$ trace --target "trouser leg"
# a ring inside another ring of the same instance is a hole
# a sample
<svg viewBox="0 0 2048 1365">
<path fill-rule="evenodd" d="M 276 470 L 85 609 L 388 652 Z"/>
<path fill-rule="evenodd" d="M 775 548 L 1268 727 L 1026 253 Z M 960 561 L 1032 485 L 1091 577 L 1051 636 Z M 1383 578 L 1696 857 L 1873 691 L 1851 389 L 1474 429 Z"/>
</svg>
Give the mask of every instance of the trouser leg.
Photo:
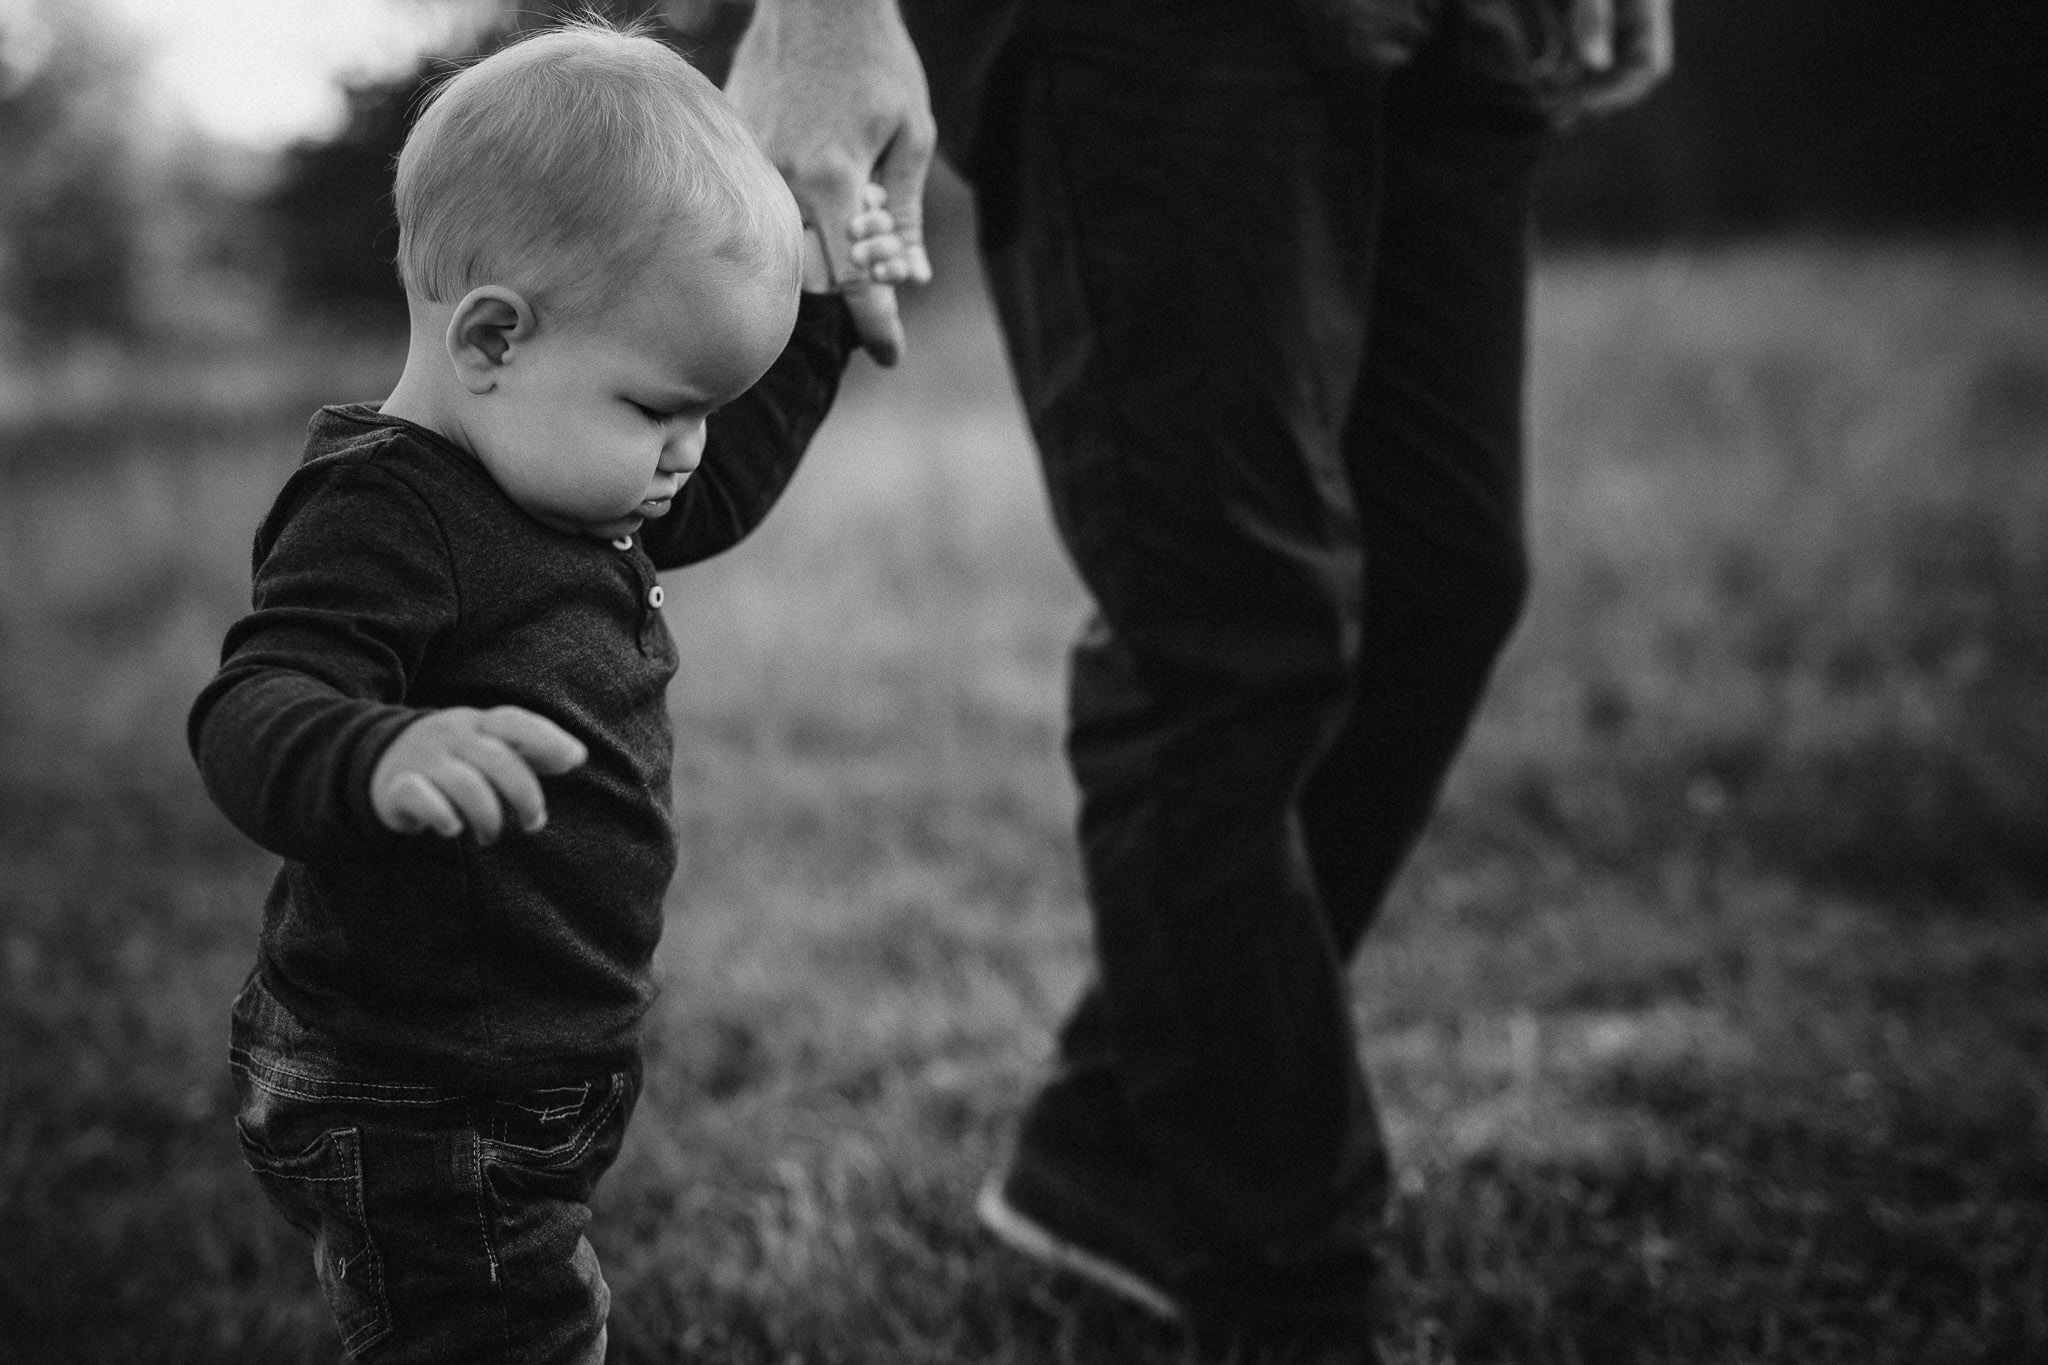
<svg viewBox="0 0 2048 1365">
<path fill-rule="evenodd" d="M 1230 1254 L 1281 1256 L 1335 1236 L 1361 1237 L 1382 1196 L 1386 1166 L 1348 1019 L 1341 962 L 1323 915 L 1295 806 L 1304 780 L 1343 722 L 1359 630 L 1362 548 L 1341 441 L 1362 354 L 1375 186 L 1374 111 L 1368 102 L 1330 102 L 1282 17 L 1207 11 L 1137 33 L 1045 32 L 1018 86 L 1021 104 L 1010 177 L 979 176 L 991 281 L 1044 463 L 1059 529 L 1099 609 L 1072 658 L 1070 754 L 1082 795 L 1081 834 L 1101 980 L 1070 1028 L 1069 1072 L 1041 1105 L 1090 1090 L 1119 1096 L 1172 1201 L 1199 1237 Z"/>
<path fill-rule="evenodd" d="M 1024 1136 L 1081 1133 L 1097 1158 L 1154 1170 L 1197 1237 L 1259 1255 L 1356 1240 L 1385 1193 L 1385 1157 L 1348 1024 L 1342 968 L 1423 821 L 1522 596 L 1519 434 L 1527 189 L 1539 128 L 1524 94 L 1461 72 L 1455 32 L 1383 87 L 1312 79 L 1275 18 L 1209 4 L 1121 33 L 1113 10 L 1045 32 L 1014 69 L 995 151 L 976 164 L 989 270 L 1064 537 L 1101 610 L 1073 655 L 1071 742 L 1102 974 L 1061 1030 L 1062 1069 L 1027 1114 Z"/>
<path fill-rule="evenodd" d="M 1347 722 L 1307 785 L 1301 808 L 1305 839 L 1340 956 L 1351 957 L 1424 824 L 1523 601 L 1527 579 L 1521 500 L 1529 198 L 1546 127 L 1527 86 L 1501 76 L 1477 77 L 1460 58 L 1465 33 L 1454 24 L 1387 88 L 1377 271 L 1363 374 L 1343 445 L 1367 555 L 1363 638 Z"/>
</svg>

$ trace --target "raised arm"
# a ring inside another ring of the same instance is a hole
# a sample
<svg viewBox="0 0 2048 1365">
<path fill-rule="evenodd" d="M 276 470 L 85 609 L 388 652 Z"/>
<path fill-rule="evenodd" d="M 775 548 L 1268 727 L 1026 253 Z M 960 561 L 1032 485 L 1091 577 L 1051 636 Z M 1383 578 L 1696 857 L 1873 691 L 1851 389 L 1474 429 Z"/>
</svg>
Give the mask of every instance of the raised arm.
<svg viewBox="0 0 2048 1365">
<path fill-rule="evenodd" d="M 836 294 L 803 294 L 795 330 L 782 355 L 754 386 L 709 417 L 703 457 L 666 516 L 645 523 L 640 533 L 643 546 L 658 568 L 669 569 L 706 559 L 734 545 L 759 524 L 787 486 L 836 395 L 841 376 L 857 340 L 854 321 Z"/>
<path fill-rule="evenodd" d="M 726 88 L 797 198 L 806 222 L 819 229 L 834 278 L 848 299 L 864 346 L 880 364 L 894 364 L 905 344 L 892 288 L 873 283 L 851 259 L 847 225 L 860 209 L 860 188 L 872 181 L 882 185 L 905 245 L 909 283 L 926 284 L 932 274 L 921 236 L 923 191 L 936 140 L 925 75 L 894 0 L 762 0 L 735 55 Z"/>
</svg>

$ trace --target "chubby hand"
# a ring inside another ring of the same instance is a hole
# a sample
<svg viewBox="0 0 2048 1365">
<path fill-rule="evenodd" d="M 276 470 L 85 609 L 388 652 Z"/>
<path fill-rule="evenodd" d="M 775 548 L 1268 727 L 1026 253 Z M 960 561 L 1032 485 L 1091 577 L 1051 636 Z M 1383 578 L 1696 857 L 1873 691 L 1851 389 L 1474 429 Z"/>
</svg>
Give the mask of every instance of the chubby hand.
<svg viewBox="0 0 2048 1365">
<path fill-rule="evenodd" d="M 525 709 L 507 705 L 484 711 L 463 706 L 431 712 L 403 729 L 379 759 L 370 781 L 371 805 L 385 826 L 400 833 L 430 831 L 452 839 L 468 829 L 482 845 L 495 842 L 504 828 L 507 810 L 520 828 L 531 834 L 546 825 L 546 806 L 538 777 L 563 774 L 581 765 L 588 755 L 585 746 L 555 723 Z"/>
<path fill-rule="evenodd" d="M 918 269 L 910 247 L 888 207 L 886 190 L 878 184 L 870 183 L 859 191 L 857 209 L 844 226 L 851 268 L 847 278 L 836 277 L 829 253 L 825 250 L 818 227 L 810 226 L 806 232 L 803 288 L 808 292 L 856 292 L 880 286 L 891 286 L 913 280 Z"/>
</svg>

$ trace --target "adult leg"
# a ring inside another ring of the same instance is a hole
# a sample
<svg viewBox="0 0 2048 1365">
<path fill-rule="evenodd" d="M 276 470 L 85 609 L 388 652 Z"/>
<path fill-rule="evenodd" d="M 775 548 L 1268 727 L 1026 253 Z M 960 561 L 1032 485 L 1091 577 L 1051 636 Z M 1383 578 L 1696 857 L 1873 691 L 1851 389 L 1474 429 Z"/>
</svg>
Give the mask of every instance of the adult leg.
<svg viewBox="0 0 2048 1365">
<path fill-rule="evenodd" d="M 1355 700 L 1348 721 L 1309 783 L 1302 804 L 1303 831 L 1339 953 L 1351 956 L 1426 820 L 1524 597 L 1527 574 L 1522 528 L 1522 455 L 1528 237 L 1531 185 L 1546 126 L 1529 88 L 1503 57 L 1498 34 L 1463 22 L 1454 9 L 1429 46 L 1387 86 L 1378 272 L 1363 374 L 1344 448 L 1367 546 L 1366 616 Z"/>
<path fill-rule="evenodd" d="M 1349 1023 L 1340 959 L 1323 914 L 1294 807 L 1305 779 L 1343 720 L 1358 641 L 1360 548 L 1342 441 L 1363 343 L 1374 193 L 1372 108 L 1329 101 L 1282 7 L 1046 4 L 1026 19 L 1008 155 L 983 157 L 977 176 L 990 278 L 1048 477 L 1057 524 L 1099 609 L 1072 655 L 1070 753 L 1082 796 L 1081 835 L 1101 976 L 1067 1031 L 1062 1070 L 1025 1121 L 1024 1148 L 1075 1134 L 1156 1185 L 1182 1244 L 1244 1276 L 1360 1247 L 1384 1196 L 1385 1160 Z"/>
</svg>

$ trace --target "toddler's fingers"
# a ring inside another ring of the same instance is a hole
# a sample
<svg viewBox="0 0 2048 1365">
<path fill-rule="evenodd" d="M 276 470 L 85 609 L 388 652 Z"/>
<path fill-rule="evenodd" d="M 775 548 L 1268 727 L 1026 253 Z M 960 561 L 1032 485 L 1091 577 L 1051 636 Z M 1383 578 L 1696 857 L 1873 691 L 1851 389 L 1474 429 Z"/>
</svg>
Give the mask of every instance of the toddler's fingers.
<svg viewBox="0 0 2048 1365">
<path fill-rule="evenodd" d="M 480 731 L 467 737 L 456 749 L 455 756 L 475 769 L 491 786 L 517 826 L 529 833 L 537 831 L 546 824 L 546 805 L 540 784 L 531 767 L 510 745 L 487 733 Z"/>
<path fill-rule="evenodd" d="M 885 235 L 868 237 L 854 243 L 850 252 L 851 260 L 863 267 L 871 267 L 885 260 L 901 257 L 904 249 L 901 240 L 893 232 Z"/>
<path fill-rule="evenodd" d="M 462 820 L 453 807 L 423 775 L 415 772 L 402 775 L 393 782 L 386 799 L 387 813 L 380 813 L 389 827 L 400 833 L 408 834 L 428 830 L 448 839 L 458 836 L 463 830 Z"/>
<path fill-rule="evenodd" d="M 895 219 L 885 208 L 874 208 L 857 213 L 848 222 L 848 234 L 857 247 L 859 241 L 886 234 L 893 234 L 895 230 Z"/>
<path fill-rule="evenodd" d="M 451 756 L 443 759 L 428 769 L 425 775 L 454 808 L 480 844 L 488 846 L 497 840 L 503 829 L 503 811 L 496 792 L 484 776 L 467 762 Z"/>
<path fill-rule="evenodd" d="M 482 715 L 478 724 L 479 732 L 499 738 L 541 774 L 552 776 L 568 772 L 582 765 L 588 757 L 586 746 L 553 721 L 523 708 L 508 705 L 496 707 Z"/>
<path fill-rule="evenodd" d="M 879 284 L 892 286 L 908 282 L 910 277 L 910 267 L 908 261 L 899 255 L 877 262 L 869 268 L 869 277 Z"/>
<path fill-rule="evenodd" d="M 930 148 L 914 140 L 904 140 L 899 144 L 892 144 L 875 169 L 876 178 L 886 193 L 885 201 L 895 219 L 896 229 L 905 244 L 911 282 L 922 285 L 932 280 L 932 270 L 922 237 L 922 210 L 926 176 L 930 160 Z"/>
<path fill-rule="evenodd" d="M 909 277 L 909 265 L 900 252 L 892 253 L 877 253 L 877 259 L 858 262 L 866 268 L 867 278 L 877 284 L 891 286 L 906 282 Z"/>
<path fill-rule="evenodd" d="M 845 299 L 864 348 L 879 365 L 894 366 L 906 345 L 893 290 L 887 281 L 873 276 L 865 264 L 853 259 L 853 233 L 835 234 L 808 223 L 804 289 L 820 293 L 815 276 L 822 272 L 824 288 L 838 292 Z M 854 189 L 855 211 L 840 220 L 850 225 L 860 216 L 879 209 L 886 196 L 880 186 L 865 181 Z M 813 241 L 821 251 L 811 250 Z"/>
<path fill-rule="evenodd" d="M 929 284 L 934 273 L 922 238 L 921 210 L 918 205 L 900 206 L 893 211 L 896 235 L 901 240 L 910 283 L 920 285 Z"/>
</svg>

